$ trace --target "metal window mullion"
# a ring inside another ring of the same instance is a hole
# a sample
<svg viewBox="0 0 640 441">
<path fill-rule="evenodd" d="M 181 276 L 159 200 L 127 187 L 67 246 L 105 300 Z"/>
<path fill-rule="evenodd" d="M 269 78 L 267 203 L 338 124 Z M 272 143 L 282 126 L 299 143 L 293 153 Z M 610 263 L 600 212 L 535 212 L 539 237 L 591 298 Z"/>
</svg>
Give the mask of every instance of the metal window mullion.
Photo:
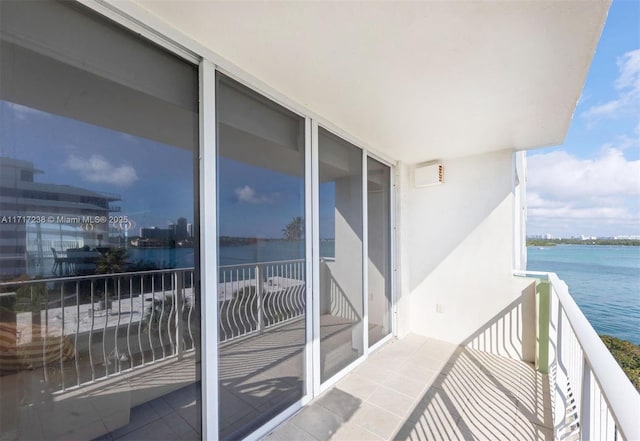
<svg viewBox="0 0 640 441">
<path fill-rule="evenodd" d="M 362 303 L 363 307 L 362 316 L 362 334 L 363 354 L 368 355 L 369 341 L 368 335 L 369 323 L 368 311 L 369 313 L 368 294 L 368 166 L 367 162 L 368 158 L 368 152 L 362 149 L 362 164 L 361 168 L 362 172 Z"/>
<path fill-rule="evenodd" d="M 390 296 L 389 314 L 390 334 L 397 337 L 397 296 L 398 292 L 397 287 L 397 251 L 396 247 L 397 241 L 397 224 L 398 218 L 397 214 L 398 210 L 397 203 L 397 187 L 396 170 L 395 166 L 390 166 L 390 170 L 389 219 L 390 223 L 389 228 L 389 245 L 390 249 L 388 250 L 390 261 L 390 272 L 389 277 L 391 277 L 390 286 L 391 291 Z"/>
<path fill-rule="evenodd" d="M 217 160 L 215 94 L 216 90 L 215 79 L 215 66 L 209 60 L 202 60 L 199 69 L 200 78 L 199 149 L 199 202 L 201 226 L 200 235 L 201 325 L 202 377 L 201 388 L 201 397 L 202 439 L 217 439 L 219 435 L 218 390 L 218 302 L 217 295 L 218 273 L 217 238 Z M 213 197 L 204 197 L 205 194 L 214 195 Z"/>
<path fill-rule="evenodd" d="M 319 243 L 319 184 L 318 125 L 316 121 L 311 121 L 311 137 L 308 150 L 310 153 L 310 157 L 306 167 L 311 171 L 309 179 L 310 183 L 309 195 L 311 200 L 311 220 L 307 223 L 312 225 L 311 250 L 311 261 L 308 266 L 311 270 L 311 289 L 307 296 L 307 313 L 308 319 L 311 318 L 311 338 L 313 343 L 311 344 L 312 360 L 311 372 L 312 388 L 312 396 L 315 397 L 320 393 L 321 370 L 320 363 L 320 299 L 319 260 L 320 256 Z"/>
</svg>

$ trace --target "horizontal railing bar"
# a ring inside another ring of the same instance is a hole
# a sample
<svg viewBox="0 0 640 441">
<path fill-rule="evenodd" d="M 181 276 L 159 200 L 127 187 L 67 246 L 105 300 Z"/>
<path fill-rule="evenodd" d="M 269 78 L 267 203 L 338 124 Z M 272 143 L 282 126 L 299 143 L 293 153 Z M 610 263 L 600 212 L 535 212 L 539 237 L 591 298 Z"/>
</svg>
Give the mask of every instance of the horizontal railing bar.
<svg viewBox="0 0 640 441">
<path fill-rule="evenodd" d="M 193 271 L 194 267 L 185 267 L 181 268 L 177 268 L 154 270 L 137 271 L 103 274 L 99 274 L 79 276 L 72 276 L 15 281 L 0 282 L 0 287 L 29 285 L 35 283 L 42 283 L 63 282 L 101 279 L 105 277 L 119 277 L 141 275 L 148 275 L 167 274 L 171 273 Z M 290 259 L 285 260 L 258 262 L 242 264 L 236 264 L 219 266 L 219 269 L 245 267 L 253 267 L 257 265 L 271 265 L 287 263 L 303 262 L 305 259 Z"/>
<path fill-rule="evenodd" d="M 540 271 L 518 270 L 513 270 L 513 274 L 514 276 L 523 277 L 533 277 L 545 280 L 548 280 L 549 273 L 547 272 Z"/>
<path fill-rule="evenodd" d="M 260 262 L 246 263 L 238 264 L 222 265 L 217 268 L 221 269 L 231 268 L 250 267 L 254 267 L 258 265 L 271 265 L 287 263 L 303 262 L 306 259 L 291 259 L 287 260 L 269 261 Z"/>
<path fill-rule="evenodd" d="M 184 267 L 186 268 L 165 269 L 128 272 L 101 274 L 78 276 L 69 276 L 57 278 L 36 279 L 17 281 L 0 282 L 0 287 L 28 285 L 30 284 L 39 283 L 66 282 L 88 280 L 103 279 L 107 277 L 111 278 L 129 276 L 155 275 L 172 273 L 193 271 L 194 267 Z"/>
</svg>

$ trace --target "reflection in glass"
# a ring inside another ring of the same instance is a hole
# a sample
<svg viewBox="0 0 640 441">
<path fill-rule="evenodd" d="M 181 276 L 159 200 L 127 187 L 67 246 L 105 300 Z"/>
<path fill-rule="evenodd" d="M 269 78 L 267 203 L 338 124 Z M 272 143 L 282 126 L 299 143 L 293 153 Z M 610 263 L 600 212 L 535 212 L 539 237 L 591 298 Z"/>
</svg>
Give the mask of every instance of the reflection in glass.
<svg viewBox="0 0 640 441">
<path fill-rule="evenodd" d="M 71 2 L 0 2 L 0 439 L 92 439 L 114 431 L 140 439 L 153 437 L 156 432 L 175 439 L 200 439 L 199 333 L 200 329 L 196 258 L 197 232 L 194 164 L 197 145 L 198 69 Z M 144 421 L 147 432 L 135 432 L 156 404 L 179 409 L 185 425 L 168 428 L 159 413 Z"/>
<path fill-rule="evenodd" d="M 303 397 L 304 389 L 304 369 L 306 277 L 305 273 L 304 190 L 305 159 L 304 148 L 304 119 L 257 94 L 219 73 L 217 79 L 218 153 L 219 279 L 218 295 L 220 340 L 219 345 L 220 439 L 240 439 Z"/>
<path fill-rule="evenodd" d="M 376 343 L 391 332 L 390 312 L 391 308 L 390 217 L 390 167 L 389 167 L 368 156 L 367 166 L 368 248 L 368 341 L 370 346 Z"/>
<path fill-rule="evenodd" d="M 319 152 L 319 211 L 320 253 L 320 332 L 321 382 L 325 381 L 363 354 L 363 281 L 362 252 L 363 247 L 362 226 L 362 150 L 321 128 L 318 136 Z"/>
</svg>

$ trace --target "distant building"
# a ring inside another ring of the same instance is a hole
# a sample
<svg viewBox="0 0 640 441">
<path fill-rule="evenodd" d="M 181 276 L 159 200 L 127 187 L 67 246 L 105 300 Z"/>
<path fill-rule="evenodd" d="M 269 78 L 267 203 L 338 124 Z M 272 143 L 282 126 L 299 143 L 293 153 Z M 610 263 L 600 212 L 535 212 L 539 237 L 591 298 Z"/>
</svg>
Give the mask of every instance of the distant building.
<svg viewBox="0 0 640 441">
<path fill-rule="evenodd" d="M 108 216 L 110 212 L 119 211 L 119 207 L 114 207 L 109 204 L 121 199 L 118 195 L 109 195 L 74 186 L 35 182 L 35 176 L 45 172 L 35 168 L 32 162 L 0 156 L 0 257 L 0 278 L 16 277 L 23 274 L 36 275 L 50 274 L 51 269 L 44 266 L 53 260 L 53 249 L 57 253 L 64 253 L 66 249 L 87 246 L 94 247 L 108 242 L 109 234 L 109 224 L 95 218 Z"/>
<path fill-rule="evenodd" d="M 541 234 L 529 236 L 528 237 L 532 239 L 541 239 L 548 240 L 561 239 L 549 233 L 545 233 L 547 234 Z"/>
<path fill-rule="evenodd" d="M 141 228 L 141 239 L 149 239 L 163 241 L 171 241 L 174 237 L 174 232 L 172 228 L 163 229 L 154 226 L 154 227 Z"/>
</svg>

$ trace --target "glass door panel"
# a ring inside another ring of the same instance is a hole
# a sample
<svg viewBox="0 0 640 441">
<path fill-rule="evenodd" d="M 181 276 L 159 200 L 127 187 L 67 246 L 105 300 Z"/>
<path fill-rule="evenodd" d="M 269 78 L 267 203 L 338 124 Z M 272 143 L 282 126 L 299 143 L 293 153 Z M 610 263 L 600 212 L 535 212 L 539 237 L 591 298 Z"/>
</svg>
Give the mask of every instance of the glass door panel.
<svg viewBox="0 0 640 441">
<path fill-rule="evenodd" d="M 73 2 L 0 2 L 0 220 L 0 300 L 0 440 L 121 438 L 140 439 L 201 439 L 200 334 L 197 197 L 198 103 L 198 68 Z"/>
<path fill-rule="evenodd" d="M 390 213 L 391 171 L 389 167 L 368 156 L 367 165 L 368 248 L 368 341 L 370 347 L 391 333 L 391 294 Z"/>
<path fill-rule="evenodd" d="M 318 135 L 319 201 L 319 238 L 320 260 L 319 264 L 320 308 L 319 312 L 320 330 L 320 356 L 321 382 L 325 381 L 344 368 L 363 354 L 363 267 L 362 263 L 363 243 L 363 194 L 362 150 L 319 127 Z"/>
<path fill-rule="evenodd" d="M 219 321 L 219 415 L 221 439 L 241 439 L 303 397 L 305 389 L 306 300 L 305 247 L 305 136 L 304 119 L 222 74 L 217 74 L 217 98 L 218 170 L 219 278 L 218 297 Z"/>
</svg>

